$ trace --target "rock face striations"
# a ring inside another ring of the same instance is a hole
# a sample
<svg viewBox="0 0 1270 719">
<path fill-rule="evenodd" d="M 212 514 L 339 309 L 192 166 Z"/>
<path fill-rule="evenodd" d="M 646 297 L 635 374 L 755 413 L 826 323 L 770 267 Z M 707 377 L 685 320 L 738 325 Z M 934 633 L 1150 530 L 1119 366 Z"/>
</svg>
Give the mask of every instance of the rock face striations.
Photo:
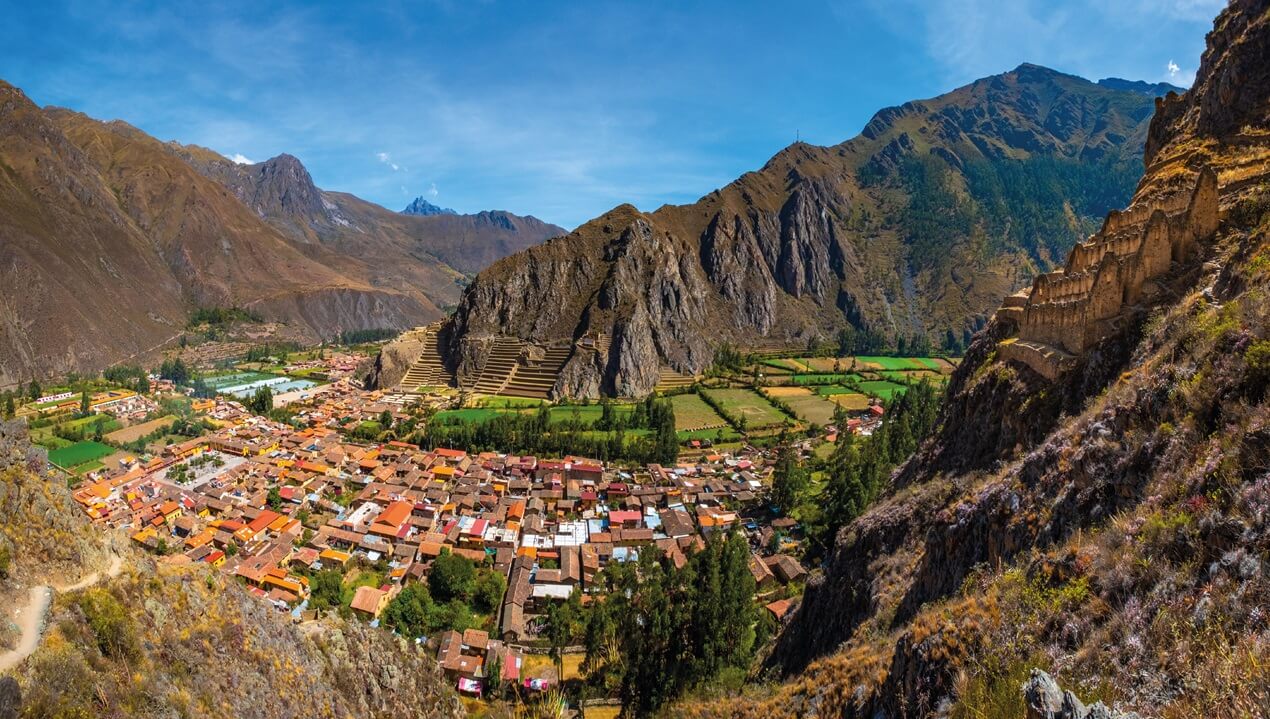
<svg viewBox="0 0 1270 719">
<path fill-rule="evenodd" d="M 481 373 L 498 338 L 574 348 L 551 390 L 554 395 L 642 395 L 653 388 L 664 371 L 698 374 L 712 362 L 715 349 L 724 341 L 751 348 L 797 346 L 832 339 L 846 325 L 894 339 L 924 336 L 936 344 L 969 336 L 1013 287 L 1052 265 L 1111 208 L 1123 204 L 1140 173 L 1138 161 L 1154 102 L 1142 89 L 1100 85 L 1029 64 L 937 97 L 880 111 L 856 138 L 831 148 L 797 143 L 781 151 L 762 168 L 692 204 L 643 212 L 624 204 L 564 236 L 491 265 L 473 281 L 441 336 L 444 361 L 463 383 Z M 593 351 L 601 337 L 607 341 L 603 353 Z"/>
<path fill-rule="evenodd" d="M 439 319 L 458 299 L 465 277 L 504 255 L 563 232 L 562 228 L 508 214 L 420 217 L 402 215 L 342 193 L 321 191 L 299 160 L 286 154 L 255 165 L 239 165 L 207 149 L 162 142 L 121 121 L 101 122 L 70 110 L 37 107 L 18 89 L 0 81 L 0 388 L 50 374 L 95 370 L 117 361 L 142 361 L 180 335 L 194 307 L 242 306 L 293 326 L 290 335 L 318 340 L 351 329 L 404 328 Z"/>
</svg>

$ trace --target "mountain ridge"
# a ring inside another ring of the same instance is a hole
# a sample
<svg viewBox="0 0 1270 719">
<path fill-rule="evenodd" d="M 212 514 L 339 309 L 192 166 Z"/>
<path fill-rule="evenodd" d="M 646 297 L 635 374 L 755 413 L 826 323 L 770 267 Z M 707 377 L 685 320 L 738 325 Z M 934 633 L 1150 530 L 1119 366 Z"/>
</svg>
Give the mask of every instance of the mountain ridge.
<svg viewBox="0 0 1270 719">
<path fill-rule="evenodd" d="M 243 167 L 204 148 L 162 142 L 121 120 L 102 122 L 70 109 L 38 107 L 12 84 L 0 82 L 0 278 L 0 387 L 72 371 L 96 371 L 116 361 L 152 359 L 161 347 L 177 342 L 192 309 L 209 306 L 243 306 L 290 325 L 289 335 L 315 341 L 348 329 L 407 328 L 442 318 L 445 307 L 456 302 L 467 276 L 494 259 L 562 231 L 532 218 L 417 218 L 403 216 L 350 195 L 319 190 L 299 159 L 286 155 Z"/>
<path fill-rule="evenodd" d="M 1094 229 L 1095 217 L 1128 197 L 1152 107 L 1151 99 L 1029 64 L 1012 71 L 980 80 L 940 96 L 880 110 L 857 137 L 826 148 L 797 143 L 784 148 L 758 169 L 688 205 L 663 207 L 649 214 L 621 205 L 559 238 L 493 264 L 470 284 L 443 335 L 447 362 L 463 377 L 479 372 L 492 338 L 505 334 L 530 342 L 562 342 L 602 333 L 614 339 L 608 356 L 576 351 L 554 388 L 557 396 L 642 395 L 654 387 L 660 364 L 691 375 L 707 367 L 718 344 L 799 346 L 830 339 L 846 325 L 892 337 L 965 335 L 981 326 L 998 300 L 1039 268 L 1054 266 L 1077 238 Z M 1000 233 L 998 248 L 984 245 L 993 223 L 1010 222 L 1005 204 L 1020 201 L 1005 180 L 1042 176 L 1057 189 L 1073 186 L 1039 214 L 1038 227 L 1064 226 L 1065 238 L 1044 232 Z M 1076 177 L 1083 165 L 1099 163 L 1101 177 Z"/>
</svg>

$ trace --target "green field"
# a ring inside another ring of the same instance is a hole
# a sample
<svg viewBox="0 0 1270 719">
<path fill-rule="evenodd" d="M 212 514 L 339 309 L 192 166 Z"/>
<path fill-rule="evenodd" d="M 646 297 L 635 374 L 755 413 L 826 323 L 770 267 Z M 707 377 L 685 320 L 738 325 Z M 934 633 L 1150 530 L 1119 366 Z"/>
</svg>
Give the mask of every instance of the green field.
<svg viewBox="0 0 1270 719">
<path fill-rule="evenodd" d="M 744 418 L 747 430 L 775 426 L 782 424 L 787 420 L 787 416 L 765 399 L 750 389 L 705 389 L 702 393 L 719 406 L 725 416 L 736 426 Z"/>
<path fill-rule="evenodd" d="M 502 396 L 484 396 L 476 400 L 479 406 L 485 408 L 535 408 L 545 403 L 545 400 L 529 398 Z"/>
<path fill-rule="evenodd" d="M 439 423 L 452 423 L 456 422 L 467 423 L 483 423 L 508 412 L 504 409 L 483 408 L 466 408 L 440 411 L 434 415 L 433 421 Z"/>
<path fill-rule="evenodd" d="M 844 394 L 849 394 L 855 391 L 844 386 L 834 384 L 836 385 L 825 385 L 816 387 L 816 392 L 822 396 L 830 396 Z M 862 378 L 856 381 L 861 381 L 864 379 Z"/>
<path fill-rule="evenodd" d="M 681 434 L 681 438 L 687 438 L 682 436 L 682 432 L 721 427 L 727 425 L 727 421 L 722 417 L 699 396 L 695 394 L 672 395 L 671 400 L 675 415 L 676 428 Z M 703 438 L 695 436 L 690 438 Z"/>
<path fill-rule="evenodd" d="M 602 414 L 602 406 L 598 404 L 590 404 L 586 405 L 560 405 L 551 407 L 549 411 L 552 425 L 558 425 L 568 423 L 575 420 L 586 426 L 590 426 L 599 420 Z M 633 406 L 625 404 L 612 404 L 613 417 L 628 416 L 633 412 Z"/>
<path fill-rule="evenodd" d="M 225 374 L 210 376 L 204 378 L 205 384 L 210 388 L 216 390 L 237 385 L 246 384 L 260 380 L 278 376 L 276 375 L 249 371 L 247 372 L 233 372 Z"/>
<path fill-rule="evenodd" d="M 885 370 L 910 370 L 939 369 L 939 364 L 934 360 L 923 358 L 915 358 L 880 356 L 861 356 L 856 358 L 863 363 L 874 364 Z"/>
<path fill-rule="evenodd" d="M 793 376 L 789 378 L 788 384 L 803 386 L 804 385 L 812 385 L 831 384 L 854 381 L 859 381 L 865 379 L 861 375 L 852 373 L 808 373 Z"/>
<path fill-rule="evenodd" d="M 902 385 L 883 380 L 867 381 L 858 383 L 860 390 L 871 396 L 879 397 L 885 400 L 889 400 L 897 393 L 902 393 L 906 388 Z"/>
<path fill-rule="evenodd" d="M 49 456 L 50 462 L 64 469 L 70 469 L 88 462 L 92 462 L 116 452 L 114 448 L 95 441 L 82 441 L 69 446 L 50 451 Z"/>
<path fill-rule="evenodd" d="M 806 396 L 781 398 L 785 404 L 793 411 L 796 416 L 805 421 L 823 425 L 832 423 L 837 404 L 816 394 Z"/>
<path fill-rule="evenodd" d="M 869 405 L 869 397 L 863 394 L 851 392 L 840 393 L 829 396 L 829 399 L 849 411 L 861 411 L 867 409 Z"/>
</svg>

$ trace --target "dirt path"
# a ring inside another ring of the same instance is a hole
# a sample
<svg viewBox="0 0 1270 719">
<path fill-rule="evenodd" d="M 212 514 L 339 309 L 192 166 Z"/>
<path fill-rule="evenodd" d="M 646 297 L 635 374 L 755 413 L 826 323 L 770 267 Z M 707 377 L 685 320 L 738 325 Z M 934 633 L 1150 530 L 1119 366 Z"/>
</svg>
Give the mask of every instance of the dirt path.
<svg viewBox="0 0 1270 719">
<path fill-rule="evenodd" d="M 19 627 L 21 635 L 16 647 L 0 656 L 0 671 L 7 671 L 18 664 L 35 651 L 42 637 L 45 615 L 51 603 L 53 591 L 49 586 L 37 586 L 31 588 L 29 602 L 15 611 L 14 623 Z"/>
<path fill-rule="evenodd" d="M 50 606 L 54 591 L 68 592 L 81 590 L 96 584 L 104 577 L 115 577 L 121 572 L 123 565 L 123 558 L 111 547 L 112 560 L 105 572 L 93 572 L 74 584 L 62 586 L 50 585 L 41 585 L 30 588 L 30 599 L 27 604 L 15 610 L 14 623 L 20 630 L 20 639 L 14 648 L 0 655 L 0 672 L 8 670 L 18 665 L 37 649 L 43 636 L 46 616 Z"/>
</svg>

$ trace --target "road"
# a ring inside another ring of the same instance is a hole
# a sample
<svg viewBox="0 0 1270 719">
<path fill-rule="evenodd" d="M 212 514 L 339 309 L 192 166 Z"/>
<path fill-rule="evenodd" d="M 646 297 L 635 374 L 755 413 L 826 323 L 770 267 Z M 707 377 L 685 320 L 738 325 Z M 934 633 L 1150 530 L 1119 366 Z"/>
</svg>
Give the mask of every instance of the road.
<svg viewBox="0 0 1270 719">
<path fill-rule="evenodd" d="M 96 584 L 104 578 L 115 577 L 122 571 L 123 558 L 111 548 L 112 557 L 110 565 L 105 572 L 93 572 L 73 584 L 61 586 L 53 585 L 40 585 L 31 588 L 27 604 L 15 610 L 14 622 L 21 632 L 19 641 L 14 648 L 0 655 L 0 672 L 9 670 L 22 662 L 37 649 L 43 636 L 47 614 L 50 606 L 54 591 L 69 592 L 81 590 Z"/>
</svg>

